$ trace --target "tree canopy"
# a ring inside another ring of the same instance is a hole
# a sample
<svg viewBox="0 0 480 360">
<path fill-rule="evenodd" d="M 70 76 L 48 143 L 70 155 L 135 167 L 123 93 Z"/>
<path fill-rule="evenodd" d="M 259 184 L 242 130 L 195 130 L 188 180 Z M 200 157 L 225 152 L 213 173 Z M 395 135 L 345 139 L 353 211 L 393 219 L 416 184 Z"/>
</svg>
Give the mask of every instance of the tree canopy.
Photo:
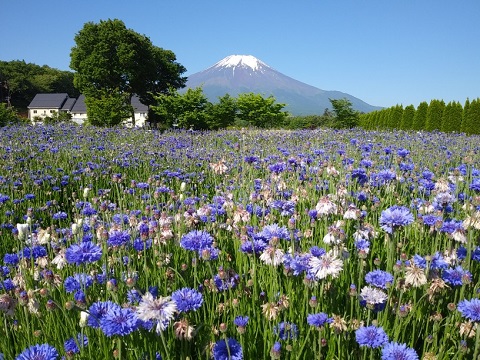
<svg viewBox="0 0 480 360">
<path fill-rule="evenodd" d="M 334 111 L 336 119 L 335 123 L 335 127 L 340 128 L 352 128 L 358 125 L 360 116 L 359 112 L 352 108 L 352 104 L 346 97 L 341 99 L 329 99 L 333 108 L 333 113 Z"/>
<path fill-rule="evenodd" d="M 74 75 L 73 72 L 58 70 L 45 65 L 41 66 L 23 61 L 17 60 L 12 61 L 0 61 L 0 101 L 8 104 L 20 110 L 25 110 L 37 93 L 66 93 L 72 97 L 76 97 L 80 94 L 75 88 L 73 82 Z"/>
<path fill-rule="evenodd" d="M 153 45 L 149 38 L 127 28 L 120 19 L 101 21 L 99 23 L 87 22 L 75 37 L 75 45 L 72 49 L 70 67 L 76 71 L 74 78 L 74 84 L 86 97 L 88 118 L 94 115 L 88 107 L 88 103 L 97 102 L 101 99 L 107 102 L 111 101 L 115 103 L 121 98 L 125 100 L 125 104 L 133 118 L 133 109 L 130 104 L 133 95 L 139 96 L 141 102 L 146 105 L 151 105 L 155 102 L 152 94 L 166 93 L 172 89 L 177 89 L 185 86 L 186 78 L 181 75 L 187 70 L 176 61 L 176 57 L 173 52 Z M 104 125 L 112 125 L 122 120 L 124 107 L 119 114 L 112 114 L 112 119 L 105 121 Z M 98 119 L 92 120 L 98 123 Z M 109 95 L 113 99 L 108 99 Z"/>
</svg>

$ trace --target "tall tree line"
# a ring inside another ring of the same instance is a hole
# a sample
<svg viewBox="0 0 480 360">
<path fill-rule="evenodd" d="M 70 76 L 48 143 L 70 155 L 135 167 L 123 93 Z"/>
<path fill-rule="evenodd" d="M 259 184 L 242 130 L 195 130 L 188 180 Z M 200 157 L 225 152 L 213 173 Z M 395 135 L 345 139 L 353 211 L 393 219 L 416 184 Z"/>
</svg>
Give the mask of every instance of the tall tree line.
<svg viewBox="0 0 480 360">
<path fill-rule="evenodd" d="M 391 129 L 436 131 L 449 132 L 463 132 L 467 134 L 480 134 L 480 97 L 471 101 L 467 99 L 463 106 L 457 101 L 452 101 L 446 104 L 443 100 L 431 100 L 430 103 L 422 102 L 415 108 L 412 104 L 405 107 L 398 104 L 392 107 L 360 115 L 360 120 L 359 125 L 366 129 Z"/>
</svg>

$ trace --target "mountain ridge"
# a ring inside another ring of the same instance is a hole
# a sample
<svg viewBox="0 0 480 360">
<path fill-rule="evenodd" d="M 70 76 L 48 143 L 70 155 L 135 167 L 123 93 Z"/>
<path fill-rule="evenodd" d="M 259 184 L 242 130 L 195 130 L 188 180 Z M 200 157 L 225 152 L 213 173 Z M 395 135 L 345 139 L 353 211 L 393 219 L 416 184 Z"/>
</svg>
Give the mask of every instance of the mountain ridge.
<svg viewBox="0 0 480 360">
<path fill-rule="evenodd" d="M 337 90 L 323 90 L 290 77 L 274 69 L 262 61 L 251 55 L 229 55 L 208 68 L 202 71 L 193 74 L 188 77 L 185 89 L 202 87 L 204 93 L 210 101 L 214 102 L 227 93 L 233 96 L 248 92 L 259 93 L 264 96 L 273 96 L 277 102 L 286 104 L 285 110 L 294 115 L 322 115 L 326 108 L 331 109 L 331 104 L 329 98 L 335 99 L 346 98 L 351 101 L 353 108 L 361 112 L 369 112 L 383 108 L 368 104 L 362 100 L 351 95 Z"/>
</svg>

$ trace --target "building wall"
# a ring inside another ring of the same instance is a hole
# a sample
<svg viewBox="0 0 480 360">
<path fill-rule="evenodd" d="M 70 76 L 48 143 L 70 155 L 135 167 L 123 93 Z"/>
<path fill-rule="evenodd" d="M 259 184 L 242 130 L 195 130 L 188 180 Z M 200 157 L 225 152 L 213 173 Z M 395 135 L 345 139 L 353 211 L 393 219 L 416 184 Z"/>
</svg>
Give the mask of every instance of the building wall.
<svg viewBox="0 0 480 360">
<path fill-rule="evenodd" d="M 34 118 L 37 117 L 43 118 L 54 115 L 56 113 L 58 113 L 59 109 L 57 108 L 55 109 L 29 109 L 28 114 L 28 118 L 33 121 Z"/>
</svg>

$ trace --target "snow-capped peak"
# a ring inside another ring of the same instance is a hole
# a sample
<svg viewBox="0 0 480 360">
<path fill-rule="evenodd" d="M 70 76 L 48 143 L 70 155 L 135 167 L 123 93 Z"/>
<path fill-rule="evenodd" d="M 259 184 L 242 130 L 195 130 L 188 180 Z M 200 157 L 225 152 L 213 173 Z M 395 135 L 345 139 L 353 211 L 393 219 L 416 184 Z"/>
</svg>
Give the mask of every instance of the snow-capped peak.
<svg viewBox="0 0 480 360">
<path fill-rule="evenodd" d="M 237 67 L 239 66 L 248 67 L 255 71 L 262 67 L 268 67 L 267 65 L 258 59 L 253 56 L 249 55 L 230 55 L 221 60 L 214 65 L 214 67 L 226 67 L 224 68 L 233 67 Z"/>
</svg>

